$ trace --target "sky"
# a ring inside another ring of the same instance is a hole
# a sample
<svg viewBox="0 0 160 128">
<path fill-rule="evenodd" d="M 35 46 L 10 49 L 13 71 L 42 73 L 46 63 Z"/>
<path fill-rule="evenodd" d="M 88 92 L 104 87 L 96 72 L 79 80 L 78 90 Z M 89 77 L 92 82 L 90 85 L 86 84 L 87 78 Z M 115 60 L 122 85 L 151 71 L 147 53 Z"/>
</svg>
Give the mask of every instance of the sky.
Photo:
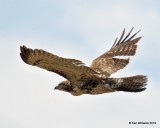
<svg viewBox="0 0 160 128">
<path fill-rule="evenodd" d="M 159 37 L 160 29 L 160 1 L 156 0 L 123 0 L 119 1 L 113 0 L 26 0 L 0 0 L 0 57 L 1 61 L 0 74 L 0 128 L 67 128 L 89 128 L 120 127 L 127 128 L 131 127 L 138 128 L 154 128 L 159 126 L 160 122 L 160 93 L 159 82 L 160 70 L 160 49 Z M 46 71 L 42 69 L 25 64 L 21 59 L 19 55 L 20 52 L 19 47 L 22 45 L 32 48 L 39 48 L 63 57 L 70 58 L 75 58 L 81 60 L 89 66 L 94 58 L 110 49 L 116 37 L 119 37 L 125 27 L 127 32 L 134 26 L 134 32 L 141 31 L 137 36 L 144 37 L 139 41 L 137 52 L 135 56 L 131 57 L 130 64 L 124 69 L 112 75 L 114 77 L 131 76 L 141 74 L 148 76 L 148 81 L 147 90 L 140 93 L 134 93 L 120 92 L 97 95 L 89 95 L 73 96 L 68 93 L 54 90 L 55 86 L 65 78 L 54 73 Z M 156 122 L 156 124 L 129 124 L 129 122 Z"/>
</svg>

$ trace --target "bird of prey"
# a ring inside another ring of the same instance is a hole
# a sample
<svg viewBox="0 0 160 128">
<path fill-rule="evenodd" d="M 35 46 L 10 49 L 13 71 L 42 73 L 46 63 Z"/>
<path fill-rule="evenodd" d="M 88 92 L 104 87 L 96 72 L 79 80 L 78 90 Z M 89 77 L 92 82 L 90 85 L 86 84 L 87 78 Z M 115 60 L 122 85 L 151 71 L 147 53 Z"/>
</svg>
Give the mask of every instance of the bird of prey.
<svg viewBox="0 0 160 128">
<path fill-rule="evenodd" d="M 146 89 L 145 87 L 147 83 L 147 76 L 143 75 L 138 75 L 127 77 L 115 78 L 111 78 L 110 75 L 121 69 L 123 69 L 129 62 L 129 58 L 127 58 L 123 59 L 118 56 L 131 56 L 135 55 L 137 47 L 137 44 L 141 37 L 134 38 L 139 31 L 131 36 L 130 36 L 133 29 L 133 27 L 125 37 L 125 28 L 123 31 L 121 37 L 116 39 L 113 45 L 110 50 L 109 50 L 92 61 L 92 63 L 90 67 L 86 66 L 85 65 L 82 61 L 75 59 L 71 59 L 60 57 L 43 50 L 39 49 L 32 49 L 28 48 L 25 46 L 20 46 L 20 51 L 21 51 L 20 55 L 23 61 L 28 64 L 31 65 L 39 67 L 58 74 L 66 78 L 66 80 L 59 83 L 55 88 L 56 89 L 63 91 L 68 92 L 75 96 L 78 96 L 84 94 L 99 94 L 119 91 L 132 92 L 140 92 Z"/>
</svg>

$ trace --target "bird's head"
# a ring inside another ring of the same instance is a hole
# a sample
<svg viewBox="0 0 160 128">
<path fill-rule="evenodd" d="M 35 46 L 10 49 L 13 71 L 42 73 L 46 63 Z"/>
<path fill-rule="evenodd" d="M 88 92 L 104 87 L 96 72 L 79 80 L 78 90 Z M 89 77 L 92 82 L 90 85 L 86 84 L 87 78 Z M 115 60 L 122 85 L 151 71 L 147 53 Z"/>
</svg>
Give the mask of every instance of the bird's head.
<svg viewBox="0 0 160 128">
<path fill-rule="evenodd" d="M 71 92 L 73 89 L 70 84 L 70 81 L 63 81 L 59 83 L 54 89 L 57 89 L 62 91 Z"/>
</svg>

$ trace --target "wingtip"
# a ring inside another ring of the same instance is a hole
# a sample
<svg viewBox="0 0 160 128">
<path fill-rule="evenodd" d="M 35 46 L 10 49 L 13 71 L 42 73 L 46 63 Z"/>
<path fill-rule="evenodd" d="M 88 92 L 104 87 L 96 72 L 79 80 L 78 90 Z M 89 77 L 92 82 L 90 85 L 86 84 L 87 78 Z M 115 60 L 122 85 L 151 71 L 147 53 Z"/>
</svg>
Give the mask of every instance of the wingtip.
<svg viewBox="0 0 160 128">
<path fill-rule="evenodd" d="M 132 40 L 137 34 L 138 33 L 142 30 L 140 30 L 138 31 L 129 38 L 129 37 L 132 32 L 134 28 L 135 27 L 132 27 L 128 34 L 124 37 L 124 40 L 123 37 L 125 34 L 125 27 L 124 29 L 119 40 L 117 42 L 117 38 L 112 47 L 115 47 L 113 46 L 118 45 L 124 42 L 128 42 Z M 137 38 L 136 37 L 136 39 L 137 39 Z M 140 38 L 139 37 L 139 39 L 140 39 Z"/>
<path fill-rule="evenodd" d="M 123 33 L 125 33 L 125 27 L 122 32 Z"/>
<path fill-rule="evenodd" d="M 132 40 L 134 43 L 135 44 L 139 42 L 142 37 L 143 36 L 139 37 L 138 37 Z"/>
<path fill-rule="evenodd" d="M 131 33 L 133 31 L 134 27 L 132 27 L 130 31 Z"/>
<path fill-rule="evenodd" d="M 28 63 L 28 59 L 29 51 L 27 50 L 29 50 L 25 45 L 21 45 L 23 46 L 20 46 L 20 56 L 25 63 Z"/>
<path fill-rule="evenodd" d="M 21 45 L 23 46 L 20 46 L 20 51 L 23 51 L 24 49 L 28 49 L 25 45 Z"/>
</svg>

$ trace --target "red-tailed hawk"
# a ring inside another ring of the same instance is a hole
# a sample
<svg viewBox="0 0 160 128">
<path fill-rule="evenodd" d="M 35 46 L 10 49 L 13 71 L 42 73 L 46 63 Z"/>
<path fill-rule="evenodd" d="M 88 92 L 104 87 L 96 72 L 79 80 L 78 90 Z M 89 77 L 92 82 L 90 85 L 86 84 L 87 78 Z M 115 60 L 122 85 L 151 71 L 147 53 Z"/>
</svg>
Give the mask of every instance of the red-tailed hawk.
<svg viewBox="0 0 160 128">
<path fill-rule="evenodd" d="M 83 94 L 99 94 L 118 91 L 135 92 L 140 92 L 146 89 L 145 87 L 147 82 L 147 77 L 143 75 L 138 75 L 129 77 L 117 78 L 110 78 L 110 75 L 115 72 L 123 68 L 129 63 L 129 59 L 128 58 L 126 59 L 118 58 L 118 56 L 131 56 L 135 55 L 136 50 L 138 41 L 142 38 L 141 37 L 135 38 L 134 40 L 134 38 L 139 31 L 130 37 L 131 31 L 132 33 L 133 27 L 128 34 L 124 37 L 125 32 L 125 28 L 119 40 L 117 38 L 115 41 L 113 45 L 110 50 L 98 57 L 98 58 L 94 59 L 90 67 L 85 66 L 85 64 L 81 61 L 74 59 L 63 58 L 45 51 L 40 49 L 31 49 L 24 46 L 19 47 L 21 51 L 20 55 L 22 59 L 25 63 L 45 69 L 49 71 L 54 72 L 62 76 L 68 80 L 64 81 L 63 81 L 56 86 L 55 89 L 71 93 L 73 95 L 77 96 Z"/>
</svg>

